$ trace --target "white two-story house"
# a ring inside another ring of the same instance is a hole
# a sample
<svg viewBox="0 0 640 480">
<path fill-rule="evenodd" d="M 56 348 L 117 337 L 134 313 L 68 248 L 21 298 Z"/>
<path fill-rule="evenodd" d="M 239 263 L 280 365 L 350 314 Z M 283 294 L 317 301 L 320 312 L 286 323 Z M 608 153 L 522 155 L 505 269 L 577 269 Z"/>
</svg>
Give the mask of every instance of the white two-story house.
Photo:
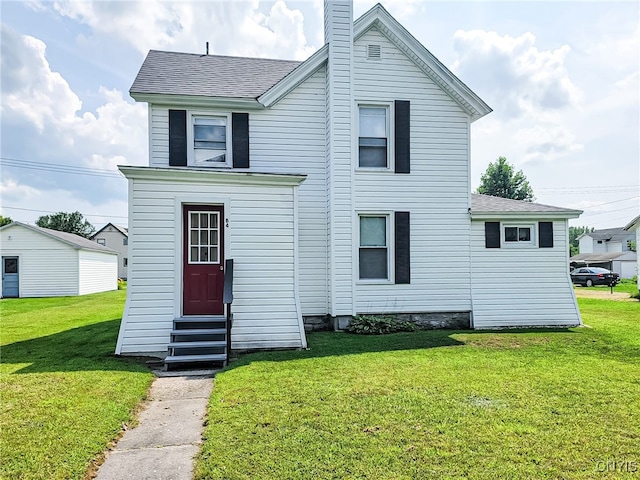
<svg viewBox="0 0 640 480">
<path fill-rule="evenodd" d="M 568 219 L 579 216 L 579 211 L 470 194 L 470 125 L 492 110 L 378 4 L 353 23 L 351 1 L 326 1 L 325 6 L 325 46 L 303 62 L 150 51 L 130 91 L 134 100 L 149 103 L 149 167 L 119 167 L 129 181 L 129 270 L 128 297 L 117 346 L 118 354 L 167 354 L 171 360 L 226 340 L 219 336 L 180 335 L 179 329 L 216 330 L 209 320 L 224 313 L 223 284 L 233 275 L 233 322 L 228 340 L 233 349 L 306 348 L 305 331 L 326 323 L 341 329 L 357 314 L 398 314 L 427 326 L 451 326 L 457 328 L 495 328 L 521 326 L 573 326 L 581 323 L 568 273 Z M 193 349 L 179 348 L 189 338 L 196 339 Z"/>
</svg>

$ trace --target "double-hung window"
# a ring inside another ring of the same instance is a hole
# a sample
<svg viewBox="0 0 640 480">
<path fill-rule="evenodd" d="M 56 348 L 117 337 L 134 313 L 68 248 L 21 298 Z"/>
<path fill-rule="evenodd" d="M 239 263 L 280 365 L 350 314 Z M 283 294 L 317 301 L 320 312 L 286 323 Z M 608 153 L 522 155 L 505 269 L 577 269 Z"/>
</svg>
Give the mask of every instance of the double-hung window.
<svg viewBox="0 0 640 480">
<path fill-rule="evenodd" d="M 359 121 L 358 125 L 359 133 L 358 141 L 359 143 L 359 162 L 358 164 L 360 168 L 389 168 L 389 108 L 385 106 L 359 106 Z"/>
<path fill-rule="evenodd" d="M 195 166 L 207 166 L 226 165 L 228 157 L 228 147 L 227 140 L 228 118 L 225 116 L 207 116 L 193 115 L 193 157 L 192 164 Z"/>
<path fill-rule="evenodd" d="M 382 215 L 359 215 L 359 278 L 362 280 L 385 280 L 389 279 L 389 241 L 388 216 Z"/>
</svg>

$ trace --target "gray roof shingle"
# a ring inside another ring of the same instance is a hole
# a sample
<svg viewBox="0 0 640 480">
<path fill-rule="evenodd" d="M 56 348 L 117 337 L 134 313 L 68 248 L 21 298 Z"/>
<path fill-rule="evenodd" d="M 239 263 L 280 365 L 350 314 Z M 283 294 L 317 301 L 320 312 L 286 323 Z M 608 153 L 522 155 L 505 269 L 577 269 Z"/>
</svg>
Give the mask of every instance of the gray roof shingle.
<svg viewBox="0 0 640 480">
<path fill-rule="evenodd" d="M 199 96 L 256 99 L 296 68 L 301 62 L 284 60 L 206 55 L 150 50 L 130 90 L 130 94 L 153 94 Z"/>
<path fill-rule="evenodd" d="M 544 213 L 565 213 L 569 214 L 582 213 L 581 211 L 535 203 L 509 199 L 479 194 L 472 194 L 472 213 L 523 213 L 527 214 Z"/>
</svg>

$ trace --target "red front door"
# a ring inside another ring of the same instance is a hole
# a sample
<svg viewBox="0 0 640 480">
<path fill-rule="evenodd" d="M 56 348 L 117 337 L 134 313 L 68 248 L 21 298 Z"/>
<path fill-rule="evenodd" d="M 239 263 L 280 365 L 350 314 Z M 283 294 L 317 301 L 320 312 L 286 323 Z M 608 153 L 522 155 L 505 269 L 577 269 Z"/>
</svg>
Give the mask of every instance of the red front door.
<svg viewBox="0 0 640 480">
<path fill-rule="evenodd" d="M 214 206 L 184 205 L 183 210 L 183 222 L 184 226 L 183 237 L 183 315 L 219 315 L 223 313 L 223 290 L 224 276 L 223 267 L 224 261 L 223 240 L 224 236 L 222 227 L 223 207 Z"/>
</svg>

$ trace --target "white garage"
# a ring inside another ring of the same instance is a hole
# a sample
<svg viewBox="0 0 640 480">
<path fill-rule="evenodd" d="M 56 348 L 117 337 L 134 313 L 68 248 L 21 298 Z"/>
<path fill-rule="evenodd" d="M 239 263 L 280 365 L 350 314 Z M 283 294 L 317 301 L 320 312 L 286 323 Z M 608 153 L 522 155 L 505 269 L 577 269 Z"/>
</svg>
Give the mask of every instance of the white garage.
<svg viewBox="0 0 640 480">
<path fill-rule="evenodd" d="M 113 290 L 117 289 L 118 270 L 117 253 L 90 240 L 73 234 L 43 228 L 18 222 L 14 222 L 0 228 L 0 253 L 2 257 L 2 298 L 31 297 L 74 296 Z"/>
</svg>

